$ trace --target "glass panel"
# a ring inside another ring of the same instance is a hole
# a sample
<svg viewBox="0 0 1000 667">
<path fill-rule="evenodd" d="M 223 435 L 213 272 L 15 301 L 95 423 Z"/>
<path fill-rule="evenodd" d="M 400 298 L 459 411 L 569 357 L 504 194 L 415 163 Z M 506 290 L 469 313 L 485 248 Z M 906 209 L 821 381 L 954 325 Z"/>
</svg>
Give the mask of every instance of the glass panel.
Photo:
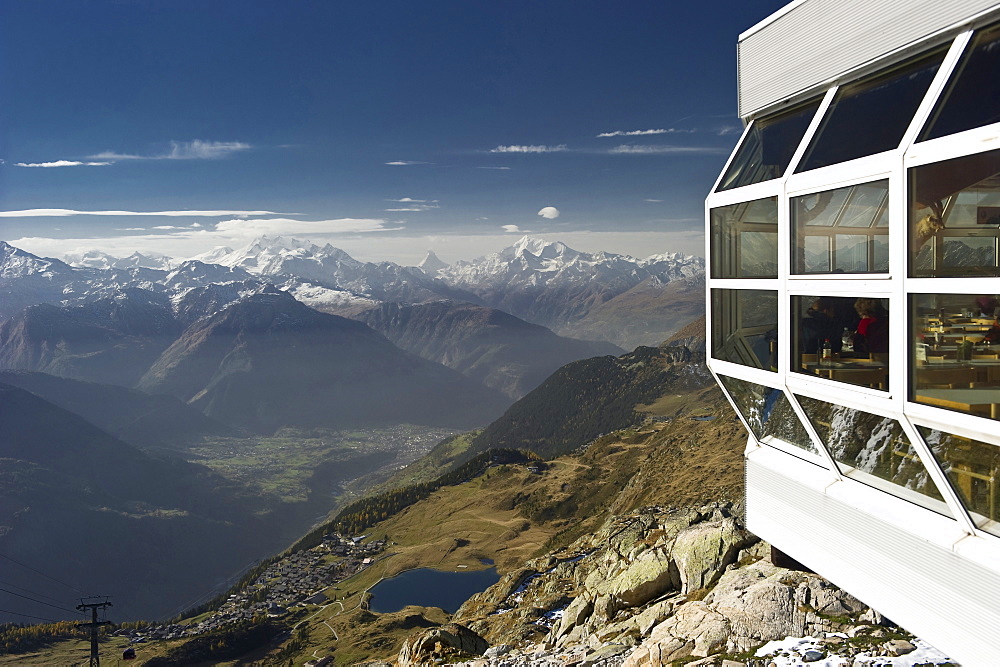
<svg viewBox="0 0 1000 667">
<path fill-rule="evenodd" d="M 1000 240 L 1000 149 L 909 169 L 910 198 L 909 203 L 910 275 L 921 277 L 975 276 L 1000 276 L 997 247 Z"/>
<path fill-rule="evenodd" d="M 777 277 L 778 205 L 776 196 L 712 209 L 710 214 L 712 241 L 712 278 L 742 278 L 751 277 L 760 278 Z"/>
<path fill-rule="evenodd" d="M 924 427 L 918 426 L 918 430 L 929 446 L 976 525 L 981 529 L 1000 536 L 1000 488 L 1000 447 L 987 443 Z"/>
<path fill-rule="evenodd" d="M 792 271 L 798 274 L 821 273 L 864 273 L 888 271 L 888 230 L 887 225 L 888 179 L 877 182 L 850 186 L 833 190 L 792 198 L 791 202 L 794 256 Z"/>
<path fill-rule="evenodd" d="M 839 90 L 817 134 L 806 153 L 797 171 L 806 171 L 893 149 L 897 147 L 943 58 L 944 50 L 939 50 L 895 69 L 843 87 Z"/>
<path fill-rule="evenodd" d="M 819 104 L 818 99 L 797 108 L 754 121 L 751 128 L 722 179 L 717 191 L 722 191 L 772 179 L 782 176 L 791 158 L 799 144 Z"/>
<path fill-rule="evenodd" d="M 932 139 L 1000 121 L 1000 109 L 995 102 L 1000 96 L 1000 78 L 996 75 L 1000 68 L 1000 26 L 994 26 L 977 32 L 963 59 L 952 75 L 951 80 L 938 102 L 918 141 Z"/>
<path fill-rule="evenodd" d="M 887 390 L 889 367 L 889 317 L 888 300 L 837 296 L 792 296 L 793 333 L 792 352 L 792 371 L 817 376 L 856 385 Z"/>
<path fill-rule="evenodd" d="M 777 292 L 764 290 L 746 290 L 712 289 L 712 354 L 713 358 L 758 368 L 777 371 L 778 332 L 777 327 Z"/>
<path fill-rule="evenodd" d="M 750 426 L 757 440 L 766 444 L 774 437 L 797 447 L 818 454 L 818 451 L 805 430 L 784 393 L 780 390 L 725 376 L 719 375 L 723 385 Z"/>
<path fill-rule="evenodd" d="M 917 402 L 994 419 L 1000 419 L 1000 324 L 997 320 L 999 299 L 997 294 L 913 294 L 910 302 L 911 348 L 912 370 L 910 399 Z"/>
<path fill-rule="evenodd" d="M 892 419 L 802 396 L 796 396 L 832 456 L 840 464 L 841 472 L 846 476 L 947 516 L 952 516 L 940 493 L 898 422 Z"/>
</svg>

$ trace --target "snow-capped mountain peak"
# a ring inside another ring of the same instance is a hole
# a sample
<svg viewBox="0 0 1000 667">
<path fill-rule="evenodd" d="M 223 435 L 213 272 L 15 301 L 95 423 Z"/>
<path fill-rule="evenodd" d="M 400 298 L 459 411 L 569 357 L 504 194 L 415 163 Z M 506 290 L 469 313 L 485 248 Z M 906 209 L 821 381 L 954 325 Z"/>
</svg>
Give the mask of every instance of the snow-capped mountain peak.
<svg viewBox="0 0 1000 667">
<path fill-rule="evenodd" d="M 11 279 L 37 274 L 48 277 L 54 272 L 71 272 L 72 268 L 60 260 L 48 258 L 42 258 L 10 245 L 0 240 L 0 278 Z"/>
<path fill-rule="evenodd" d="M 428 274 L 433 274 L 442 269 L 447 267 L 448 265 L 437 257 L 435 253 L 429 249 L 425 257 L 417 266 Z"/>
</svg>

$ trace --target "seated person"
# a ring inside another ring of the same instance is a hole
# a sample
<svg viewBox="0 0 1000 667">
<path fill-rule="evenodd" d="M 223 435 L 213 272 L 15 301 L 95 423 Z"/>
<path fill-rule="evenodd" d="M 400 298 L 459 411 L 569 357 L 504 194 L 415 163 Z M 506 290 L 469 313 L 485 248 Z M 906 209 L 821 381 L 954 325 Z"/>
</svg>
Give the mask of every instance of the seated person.
<svg viewBox="0 0 1000 667">
<path fill-rule="evenodd" d="M 835 311 L 835 301 L 829 297 L 820 297 L 810 306 L 800 324 L 801 332 L 801 352 L 805 354 L 819 354 L 825 341 L 829 340 L 833 353 L 839 353 L 842 348 L 841 332 Z"/>
<path fill-rule="evenodd" d="M 888 353 L 889 347 L 888 315 L 877 300 L 868 298 L 858 298 L 855 302 L 855 308 L 860 318 L 854 339 L 854 350 L 860 354 L 883 353 Z"/>
<path fill-rule="evenodd" d="M 973 310 L 973 317 L 985 319 L 995 319 L 998 306 L 997 298 L 989 296 L 979 296 L 976 300 L 975 306 Z"/>
</svg>

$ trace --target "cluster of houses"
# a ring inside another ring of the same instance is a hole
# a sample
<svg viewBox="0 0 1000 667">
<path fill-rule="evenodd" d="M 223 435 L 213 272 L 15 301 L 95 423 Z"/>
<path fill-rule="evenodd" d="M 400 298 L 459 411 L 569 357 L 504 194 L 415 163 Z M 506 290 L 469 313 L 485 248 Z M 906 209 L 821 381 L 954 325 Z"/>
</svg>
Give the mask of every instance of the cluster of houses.
<svg viewBox="0 0 1000 667">
<path fill-rule="evenodd" d="M 288 555 L 273 563 L 246 588 L 231 595 L 218 610 L 197 624 L 165 624 L 146 627 L 141 630 L 121 629 L 113 634 L 128 637 L 134 644 L 153 639 L 167 640 L 194 636 L 217 629 L 225 625 L 266 615 L 276 617 L 286 615 L 290 606 L 321 605 L 331 602 L 323 592 L 327 588 L 359 572 L 371 564 L 384 550 L 387 543 L 385 539 L 363 542 L 366 536 L 345 537 L 332 533 L 324 536 L 321 545 Z"/>
</svg>

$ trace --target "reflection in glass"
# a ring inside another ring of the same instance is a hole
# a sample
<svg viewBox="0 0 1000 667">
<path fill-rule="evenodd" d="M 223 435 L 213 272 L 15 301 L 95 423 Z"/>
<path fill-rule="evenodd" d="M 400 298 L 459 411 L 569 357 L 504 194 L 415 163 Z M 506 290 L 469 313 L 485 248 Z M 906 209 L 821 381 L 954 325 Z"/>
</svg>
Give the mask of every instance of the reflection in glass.
<svg viewBox="0 0 1000 667">
<path fill-rule="evenodd" d="M 730 189 L 777 178 L 783 175 L 819 104 L 816 99 L 797 108 L 754 121 L 744 140 L 723 177 L 717 190 L 721 192 Z"/>
<path fill-rule="evenodd" d="M 1000 447 L 980 441 L 924 427 L 918 425 L 918 430 L 929 446 L 976 525 L 981 529 L 996 535 L 1000 534 Z"/>
<path fill-rule="evenodd" d="M 777 292 L 766 290 L 746 290 L 712 289 L 712 357 L 718 359 L 753 367 L 777 371 L 778 334 L 777 325 Z"/>
<path fill-rule="evenodd" d="M 750 426 L 757 440 L 767 445 L 773 437 L 802 449 L 814 453 L 818 452 L 783 392 L 777 389 L 726 376 L 719 376 L 725 388 Z"/>
<path fill-rule="evenodd" d="M 844 475 L 917 504 L 930 510 L 951 516 L 950 511 L 915 450 L 897 421 L 803 396 L 796 397 L 833 458 L 837 461 Z"/>
<path fill-rule="evenodd" d="M 938 50 L 898 68 L 843 87 L 839 90 L 819 130 L 810 145 L 797 171 L 806 171 L 894 149 L 898 146 L 916 110 L 923 98 L 943 58 L 944 50 Z"/>
<path fill-rule="evenodd" d="M 887 390 L 890 359 L 889 348 L 889 300 L 847 296 L 792 296 L 791 301 L 793 324 L 792 371 L 855 385 Z"/>
<path fill-rule="evenodd" d="M 799 274 L 822 273 L 867 273 L 888 271 L 888 179 L 877 182 L 855 185 L 828 191 L 792 198 L 791 203 L 794 254 L 792 271 Z"/>
<path fill-rule="evenodd" d="M 996 76 L 1000 68 L 1000 26 L 994 26 L 977 32 L 930 117 L 918 141 L 932 139 L 982 126 L 1000 121 L 1000 107 L 984 101 L 1000 99 L 1000 79 Z"/>
<path fill-rule="evenodd" d="M 915 294 L 910 297 L 911 348 L 912 372 L 909 397 L 913 401 L 988 418 L 1000 420 L 1000 324 L 997 320 L 1000 301 L 997 294 Z"/>
<path fill-rule="evenodd" d="M 712 278 L 760 278 L 777 277 L 778 205 L 776 196 L 712 209 L 710 214 L 712 241 Z"/>
<path fill-rule="evenodd" d="M 909 239 L 911 276 L 1000 276 L 997 247 L 1000 235 L 1000 150 L 995 150 L 909 169 Z"/>
</svg>

